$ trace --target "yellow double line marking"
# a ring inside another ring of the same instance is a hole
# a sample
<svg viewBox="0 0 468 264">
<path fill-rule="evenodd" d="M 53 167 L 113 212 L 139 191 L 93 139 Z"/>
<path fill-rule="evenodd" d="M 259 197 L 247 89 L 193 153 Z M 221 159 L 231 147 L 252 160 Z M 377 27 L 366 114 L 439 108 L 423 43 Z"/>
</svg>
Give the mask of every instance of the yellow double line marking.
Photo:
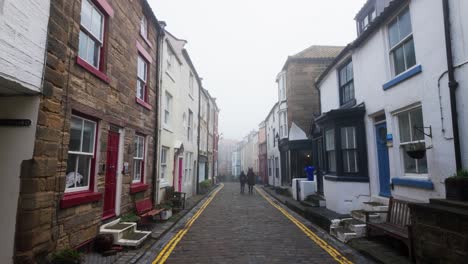
<svg viewBox="0 0 468 264">
<path fill-rule="evenodd" d="M 314 242 L 324 250 L 331 256 L 339 263 L 344 264 L 352 264 L 352 262 L 350 261 L 333 247 L 323 240 L 308 228 L 284 209 L 280 206 L 276 204 L 259 189 L 255 187 L 258 193 L 260 193 L 262 197 L 266 199 L 269 203 L 277 209 L 290 220 Z"/>
<path fill-rule="evenodd" d="M 164 247 L 153 262 L 151 263 L 154 264 L 160 264 L 165 263 L 167 259 L 170 255 L 176 246 L 188 231 L 195 221 L 201 214 L 214 198 L 216 195 L 224 186 L 222 183 L 221 186 L 214 192 L 210 196 L 204 203 L 200 208 L 195 215 L 193 215 L 185 225 Z"/>
</svg>

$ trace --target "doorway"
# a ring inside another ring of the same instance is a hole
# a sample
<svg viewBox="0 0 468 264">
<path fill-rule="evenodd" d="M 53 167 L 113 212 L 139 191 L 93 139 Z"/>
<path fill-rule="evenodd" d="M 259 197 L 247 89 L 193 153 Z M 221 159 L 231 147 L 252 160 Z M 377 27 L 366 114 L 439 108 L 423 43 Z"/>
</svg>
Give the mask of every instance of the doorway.
<svg viewBox="0 0 468 264">
<path fill-rule="evenodd" d="M 120 136 L 118 132 L 112 131 L 108 131 L 107 155 L 106 168 L 104 197 L 103 214 L 103 219 L 107 219 L 115 216 L 116 193 L 117 175 L 119 144 Z"/>
<path fill-rule="evenodd" d="M 390 197 L 391 194 L 390 185 L 389 157 L 387 145 L 387 127 L 385 122 L 375 125 L 376 133 L 376 140 L 378 161 L 379 185 L 380 185 L 379 196 Z"/>
</svg>

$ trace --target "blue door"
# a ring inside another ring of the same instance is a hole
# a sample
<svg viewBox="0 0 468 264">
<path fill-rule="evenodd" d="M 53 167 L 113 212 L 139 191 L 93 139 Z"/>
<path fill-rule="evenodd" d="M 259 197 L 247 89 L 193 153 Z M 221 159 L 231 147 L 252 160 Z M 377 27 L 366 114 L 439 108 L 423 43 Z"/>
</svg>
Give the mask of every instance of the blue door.
<svg viewBox="0 0 468 264">
<path fill-rule="evenodd" d="M 387 144 L 387 130 L 386 123 L 376 124 L 376 137 L 377 149 L 378 159 L 380 191 L 380 196 L 388 197 L 391 195 L 390 184 L 389 160 Z"/>
</svg>

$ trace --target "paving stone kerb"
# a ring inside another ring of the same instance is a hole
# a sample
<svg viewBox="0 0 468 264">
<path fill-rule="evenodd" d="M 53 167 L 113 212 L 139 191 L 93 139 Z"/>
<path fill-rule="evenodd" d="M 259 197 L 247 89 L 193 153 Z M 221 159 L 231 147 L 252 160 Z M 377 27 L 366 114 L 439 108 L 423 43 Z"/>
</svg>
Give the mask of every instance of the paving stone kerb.
<svg viewBox="0 0 468 264">
<path fill-rule="evenodd" d="M 239 185 L 232 183 L 226 183 L 224 187 L 217 195 L 211 203 L 196 221 L 174 250 L 168 259 L 167 263 L 307 263 L 337 263 L 331 256 L 312 241 L 288 219 L 256 192 L 252 195 L 239 193 Z M 320 236 L 352 261 L 356 263 L 368 263 L 365 259 L 344 245 L 339 245 L 323 232 L 316 232 Z M 308 222 L 296 214 L 289 212 L 301 222 Z M 158 252 L 152 252 L 155 257 Z"/>
</svg>

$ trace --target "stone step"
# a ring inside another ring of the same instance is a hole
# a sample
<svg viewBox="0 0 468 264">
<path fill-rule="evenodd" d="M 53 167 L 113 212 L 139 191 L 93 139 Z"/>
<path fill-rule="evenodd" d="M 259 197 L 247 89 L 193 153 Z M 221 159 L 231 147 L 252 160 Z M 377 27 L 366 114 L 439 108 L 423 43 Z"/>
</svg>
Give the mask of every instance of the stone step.
<svg viewBox="0 0 468 264">
<path fill-rule="evenodd" d="M 366 221 L 365 210 L 353 210 L 355 211 L 351 211 L 351 216 L 356 219 L 365 223 Z M 370 214 L 369 215 L 369 221 L 373 223 L 379 223 L 384 221 L 385 219 L 381 217 L 381 215 L 380 214 L 372 213 Z"/>
<path fill-rule="evenodd" d="M 326 205 L 326 201 L 322 196 L 315 194 L 314 194 L 306 197 L 305 201 L 310 203 L 315 204 L 315 206 L 321 207 L 325 207 Z"/>
<path fill-rule="evenodd" d="M 382 203 L 378 202 L 364 202 L 364 210 L 369 211 L 386 211 L 388 210 L 388 206 Z"/>
<path fill-rule="evenodd" d="M 101 234 L 111 234 L 114 239 L 114 244 L 124 246 L 131 246 L 136 247 L 140 245 L 152 232 L 146 231 L 140 231 L 136 229 L 137 224 L 133 222 L 120 222 L 120 218 L 101 226 L 99 232 Z"/>
<path fill-rule="evenodd" d="M 331 228 L 330 233 L 331 235 L 335 237 L 339 240 L 344 243 L 346 243 L 350 240 L 354 238 L 358 237 L 357 233 L 353 231 L 342 226 L 337 227 Z"/>
<path fill-rule="evenodd" d="M 351 218 L 347 218 L 349 219 L 342 219 L 340 225 L 347 229 L 348 229 L 356 233 L 357 235 L 357 237 L 361 237 L 365 236 L 366 229 L 366 225 L 364 222 L 357 219 Z"/>
</svg>

